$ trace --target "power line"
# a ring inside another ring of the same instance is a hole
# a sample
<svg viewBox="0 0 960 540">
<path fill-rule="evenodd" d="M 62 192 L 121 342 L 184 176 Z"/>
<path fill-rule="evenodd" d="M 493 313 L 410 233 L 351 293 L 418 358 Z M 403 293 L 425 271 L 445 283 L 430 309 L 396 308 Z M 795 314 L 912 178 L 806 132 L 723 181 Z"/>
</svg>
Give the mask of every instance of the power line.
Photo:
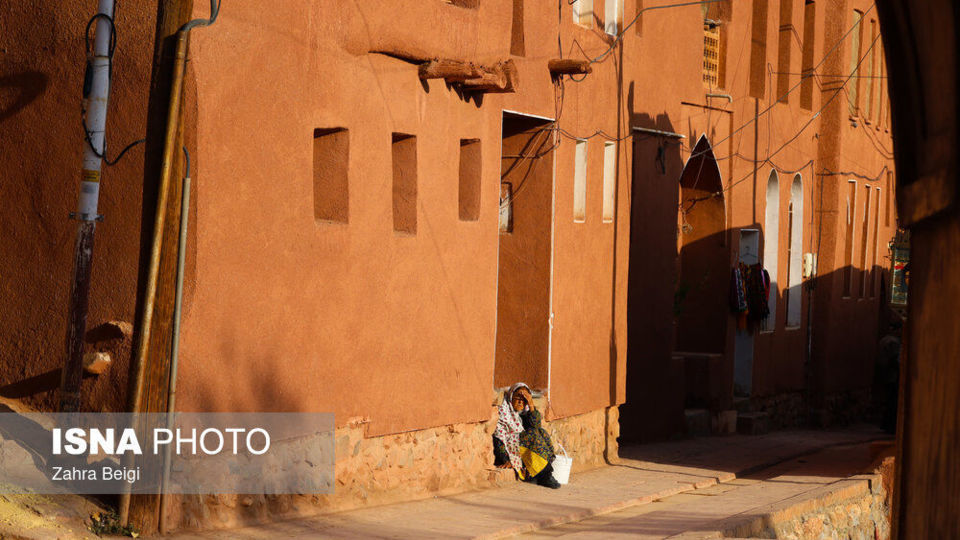
<svg viewBox="0 0 960 540">
<path fill-rule="evenodd" d="M 797 133 L 757 164 L 753 171 L 719 191 L 708 196 L 689 200 L 693 203 L 686 211 L 689 211 L 697 202 L 717 197 L 730 190 L 737 185 L 753 176 L 764 164 L 769 163 L 771 158 L 780 152 L 800 136 L 813 121 L 817 119 L 826 107 L 839 95 L 849 82 L 854 74 L 859 70 L 860 66 L 867 57 L 879 38 L 879 34 L 872 42 L 858 62 L 851 74 L 821 107 L 798 131 Z"/>
<path fill-rule="evenodd" d="M 725 141 L 731 138 L 774 108 L 777 104 L 802 85 L 802 80 L 789 89 L 769 106 L 751 118 L 742 125 L 725 137 L 711 144 L 711 147 L 715 147 Z M 860 23 L 855 23 L 824 55 L 820 62 L 811 69 L 814 71 L 822 65 L 845 40 Z M 862 15 L 867 15 L 876 5 L 872 4 Z M 857 65 L 858 69 L 863 60 L 862 59 Z M 845 81 L 841 88 L 845 86 Z"/>
</svg>

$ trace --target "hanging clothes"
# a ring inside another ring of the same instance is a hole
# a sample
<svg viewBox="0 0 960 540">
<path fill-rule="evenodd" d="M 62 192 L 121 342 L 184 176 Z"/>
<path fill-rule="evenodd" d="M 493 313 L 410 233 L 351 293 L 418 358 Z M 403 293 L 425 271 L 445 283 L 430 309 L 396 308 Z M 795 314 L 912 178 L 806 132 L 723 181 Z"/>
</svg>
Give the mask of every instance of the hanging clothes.
<svg viewBox="0 0 960 540">
<path fill-rule="evenodd" d="M 741 329 L 746 329 L 746 325 L 749 308 L 747 297 L 746 283 L 744 278 L 743 265 L 738 265 L 732 269 L 730 288 L 730 308 L 737 318 L 737 326 Z"/>
<path fill-rule="evenodd" d="M 766 319 L 769 314 L 768 296 L 769 294 L 769 275 L 763 268 L 761 264 L 749 265 L 741 264 L 741 270 L 744 275 L 744 279 L 746 286 L 746 293 L 750 322 L 756 323 Z"/>
</svg>

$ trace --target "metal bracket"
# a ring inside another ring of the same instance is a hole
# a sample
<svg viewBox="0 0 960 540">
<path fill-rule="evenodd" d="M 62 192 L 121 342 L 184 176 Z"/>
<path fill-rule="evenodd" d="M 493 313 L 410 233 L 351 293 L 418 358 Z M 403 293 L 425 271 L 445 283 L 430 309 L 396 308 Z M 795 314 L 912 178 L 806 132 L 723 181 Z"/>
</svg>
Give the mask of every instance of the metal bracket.
<svg viewBox="0 0 960 540">
<path fill-rule="evenodd" d="M 99 214 L 94 215 L 85 213 L 81 214 L 76 212 L 72 212 L 69 214 L 69 218 L 74 220 L 90 222 L 92 221 L 97 222 L 101 222 L 104 220 L 104 216 Z"/>
</svg>

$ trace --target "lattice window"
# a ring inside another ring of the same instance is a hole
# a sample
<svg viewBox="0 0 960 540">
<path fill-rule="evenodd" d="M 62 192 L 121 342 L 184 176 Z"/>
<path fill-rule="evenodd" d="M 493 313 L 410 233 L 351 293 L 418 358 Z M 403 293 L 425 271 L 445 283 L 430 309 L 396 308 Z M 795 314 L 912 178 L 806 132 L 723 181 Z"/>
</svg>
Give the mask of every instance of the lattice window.
<svg viewBox="0 0 960 540">
<path fill-rule="evenodd" d="M 720 26 L 704 25 L 703 77 L 704 86 L 711 87 L 719 87 L 720 41 Z"/>
</svg>

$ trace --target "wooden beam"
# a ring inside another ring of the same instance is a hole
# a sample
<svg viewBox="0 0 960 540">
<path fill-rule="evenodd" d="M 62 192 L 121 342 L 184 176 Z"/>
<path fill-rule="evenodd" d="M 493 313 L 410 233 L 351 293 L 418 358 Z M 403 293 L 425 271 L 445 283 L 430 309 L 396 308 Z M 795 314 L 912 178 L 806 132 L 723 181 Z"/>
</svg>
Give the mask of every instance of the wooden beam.
<svg viewBox="0 0 960 540">
<path fill-rule="evenodd" d="M 515 64 L 512 59 L 504 62 L 500 62 L 491 67 L 483 67 L 484 72 L 482 76 L 477 78 L 464 81 L 463 85 L 466 90 L 483 92 L 498 93 L 510 93 L 515 92 L 518 84 L 518 71 Z"/>
<path fill-rule="evenodd" d="M 556 77 L 563 75 L 588 74 L 592 72 L 592 68 L 589 60 L 583 59 L 552 59 L 548 61 L 548 68 L 552 76 Z"/>
<path fill-rule="evenodd" d="M 471 79 L 475 79 L 483 76 L 483 70 L 478 66 L 473 63 L 439 59 L 441 60 L 432 60 L 419 66 L 419 77 L 422 79 L 429 79 L 442 78 L 449 82 L 462 82 Z"/>
</svg>

